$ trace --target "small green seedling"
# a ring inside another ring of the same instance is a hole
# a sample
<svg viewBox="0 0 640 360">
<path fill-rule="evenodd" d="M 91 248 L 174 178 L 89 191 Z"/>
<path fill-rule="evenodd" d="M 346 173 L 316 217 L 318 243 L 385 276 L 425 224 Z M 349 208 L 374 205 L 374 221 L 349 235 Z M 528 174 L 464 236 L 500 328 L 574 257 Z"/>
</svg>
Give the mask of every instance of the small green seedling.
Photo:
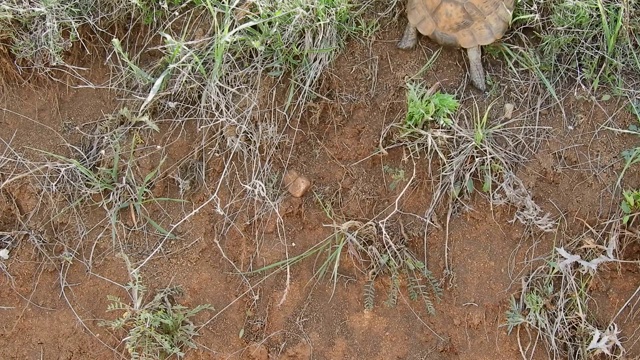
<svg viewBox="0 0 640 360">
<path fill-rule="evenodd" d="M 632 190 L 623 190 L 623 199 L 620 206 L 623 212 L 623 217 L 622 221 L 624 225 L 628 225 L 631 223 L 632 219 L 636 213 L 640 211 L 640 190 L 636 189 Z"/>
</svg>

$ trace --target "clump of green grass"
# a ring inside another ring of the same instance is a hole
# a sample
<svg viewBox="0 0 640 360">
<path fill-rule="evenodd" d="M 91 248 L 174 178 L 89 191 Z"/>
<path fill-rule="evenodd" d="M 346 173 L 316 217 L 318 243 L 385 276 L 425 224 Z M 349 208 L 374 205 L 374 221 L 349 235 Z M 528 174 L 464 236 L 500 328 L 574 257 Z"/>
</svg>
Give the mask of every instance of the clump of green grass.
<svg viewBox="0 0 640 360">
<path fill-rule="evenodd" d="M 421 84 L 407 83 L 407 111 L 404 123 L 407 133 L 415 129 L 423 129 L 426 124 L 436 124 L 442 127 L 447 127 L 452 125 L 452 117 L 461 105 L 454 95 L 443 93 L 436 90 L 439 83 L 428 89 Z"/>
<path fill-rule="evenodd" d="M 617 0 L 609 1 L 596 0 L 576 1 L 552 0 L 524 0 L 518 2 L 514 15 L 512 37 L 517 37 L 517 42 L 525 46 L 512 45 L 510 41 L 504 47 L 507 58 L 515 59 L 526 68 L 532 70 L 550 86 L 551 82 L 558 85 L 569 80 L 576 81 L 595 91 L 604 85 L 622 94 L 622 90 L 631 88 L 640 78 L 640 62 L 637 54 L 640 47 L 638 35 L 640 31 L 640 5 L 634 1 Z M 554 83 L 557 78 L 561 83 Z"/>
<path fill-rule="evenodd" d="M 163 43 L 158 49 L 162 54 L 143 65 L 139 63 L 140 53 L 131 53 L 122 47 L 123 40 L 116 39 L 117 56 L 114 65 L 120 69 L 122 79 L 114 79 L 114 86 L 145 92 L 146 105 L 152 107 L 151 102 L 157 102 L 160 109 L 177 110 L 176 104 L 193 112 L 193 106 L 200 105 L 199 111 L 218 115 L 206 125 L 219 121 L 218 117 L 236 121 L 250 111 L 260 95 L 263 77 L 269 77 L 288 84 L 284 108 L 300 109 L 312 94 L 318 79 L 344 46 L 349 37 L 370 35 L 377 27 L 376 22 L 363 16 L 370 3 L 356 4 L 349 0 L 287 0 L 283 1 L 263 0 L 248 1 L 227 0 L 223 1 L 198 1 L 184 13 L 184 23 L 176 28 L 171 20 L 158 24 Z"/>
<path fill-rule="evenodd" d="M 122 315 L 114 320 L 104 320 L 99 325 L 108 327 L 115 331 L 124 330 L 127 334 L 124 338 L 125 347 L 132 359 L 165 359 L 174 355 L 180 358 L 184 357 L 186 348 L 196 348 L 193 338 L 197 335 L 196 327 L 191 320 L 194 316 L 204 310 L 212 309 L 210 305 L 199 305 L 192 309 L 175 303 L 175 297 L 182 294 L 182 290 L 178 286 L 161 290 L 147 303 L 144 298 L 147 290 L 143 284 L 140 274 L 132 269 L 125 257 L 130 272 L 131 280 L 126 288 L 131 295 L 132 305 L 120 298 L 111 295 L 107 296 L 110 303 L 107 311 L 122 311 Z"/>
<path fill-rule="evenodd" d="M 20 71 L 33 71 L 47 75 L 52 68 L 67 66 L 72 73 L 76 72 L 72 64 L 67 64 L 66 56 L 73 45 L 82 42 L 83 52 L 88 45 L 83 38 L 83 31 L 87 30 L 96 34 L 108 34 L 113 25 L 150 24 L 174 11 L 180 6 L 192 1 L 190 0 L 173 0 L 160 2 L 148 0 L 125 1 L 121 0 L 70 0 L 66 1 L 54 0 L 36 0 L 32 1 L 6 0 L 0 7 L 0 42 L 6 46 Z M 99 41 L 100 36 L 92 38 Z M 109 46 L 106 42 L 103 46 Z"/>
<path fill-rule="evenodd" d="M 358 7 L 348 0 L 324 0 L 320 1 L 289 0 L 285 1 L 255 1 L 253 11 L 249 11 L 245 24 L 256 24 L 243 31 L 239 38 L 241 47 L 248 49 L 268 61 L 263 69 L 271 76 L 280 76 L 289 71 L 294 72 L 294 79 L 302 84 L 312 84 L 331 60 L 344 45 L 347 37 L 351 35 L 362 36 L 370 35 L 375 28 L 374 23 L 366 23 Z M 306 78 L 298 77 L 298 72 L 303 72 Z M 299 40 L 306 39 L 304 43 Z"/>
</svg>

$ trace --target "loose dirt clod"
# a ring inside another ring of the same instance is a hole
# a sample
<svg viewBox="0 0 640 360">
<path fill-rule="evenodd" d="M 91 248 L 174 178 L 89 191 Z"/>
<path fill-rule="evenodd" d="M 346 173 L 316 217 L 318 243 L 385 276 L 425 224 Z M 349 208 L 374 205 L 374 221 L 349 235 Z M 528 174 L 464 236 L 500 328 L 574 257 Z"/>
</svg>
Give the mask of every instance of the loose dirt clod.
<svg viewBox="0 0 640 360">
<path fill-rule="evenodd" d="M 303 196 L 307 192 L 311 185 L 310 180 L 304 176 L 302 176 L 295 170 L 289 170 L 284 176 L 284 183 L 287 188 L 288 192 L 294 197 L 299 198 Z"/>
</svg>

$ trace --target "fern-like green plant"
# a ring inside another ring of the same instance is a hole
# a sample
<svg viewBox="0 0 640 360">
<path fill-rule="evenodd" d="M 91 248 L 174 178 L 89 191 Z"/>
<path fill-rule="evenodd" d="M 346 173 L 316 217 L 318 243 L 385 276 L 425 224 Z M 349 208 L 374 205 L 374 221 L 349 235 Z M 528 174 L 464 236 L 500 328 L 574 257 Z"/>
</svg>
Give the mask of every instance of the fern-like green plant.
<svg viewBox="0 0 640 360">
<path fill-rule="evenodd" d="M 401 282 L 400 281 L 400 273 L 398 268 L 398 264 L 392 258 L 387 255 L 388 259 L 387 265 L 390 275 L 391 282 L 390 287 L 385 305 L 389 307 L 395 307 L 397 304 L 398 294 L 399 296 Z"/>
<path fill-rule="evenodd" d="M 197 347 L 192 339 L 197 335 L 197 329 L 190 319 L 203 310 L 212 308 L 209 304 L 199 305 L 192 309 L 175 303 L 175 297 L 182 294 L 181 288 L 177 287 L 166 288 L 158 292 L 151 301 L 143 305 L 143 301 L 146 290 L 138 272 L 133 270 L 125 256 L 126 262 L 130 272 L 131 280 L 127 287 L 130 292 L 133 304 L 126 303 L 119 297 L 108 295 L 107 298 L 110 302 L 106 311 L 123 311 L 122 315 L 114 320 L 106 320 L 99 323 L 100 326 L 106 326 L 114 330 L 125 330 L 127 334 L 124 339 L 125 347 L 133 360 L 142 359 L 165 359 L 173 355 L 181 359 L 185 354 L 184 349 Z"/>
<path fill-rule="evenodd" d="M 403 278 L 406 280 L 410 300 L 415 301 L 421 300 L 425 305 L 426 310 L 430 315 L 435 315 L 435 308 L 432 300 L 434 297 L 438 300 L 442 298 L 443 292 L 439 282 L 425 264 L 417 259 L 410 250 L 403 245 L 396 244 L 396 249 L 379 253 L 372 251 L 373 269 L 369 271 L 369 280 L 365 283 L 364 294 L 364 300 L 365 310 L 372 310 L 374 306 L 375 291 L 373 284 L 376 277 L 384 273 L 389 274 L 391 281 L 390 286 L 385 305 L 392 307 L 396 306 Z"/>
<path fill-rule="evenodd" d="M 369 311 L 373 309 L 374 307 L 375 292 L 374 285 L 374 280 L 375 279 L 371 278 L 366 281 L 366 282 L 364 286 L 364 306 L 365 310 Z"/>
<path fill-rule="evenodd" d="M 413 301 L 421 300 L 425 303 L 425 308 L 429 314 L 434 315 L 435 313 L 435 308 L 431 299 L 430 292 L 433 293 L 439 300 L 443 295 L 443 291 L 433 273 L 426 267 L 424 263 L 415 259 L 411 254 L 407 254 L 404 270 L 408 281 L 408 286 L 409 298 Z"/>
</svg>

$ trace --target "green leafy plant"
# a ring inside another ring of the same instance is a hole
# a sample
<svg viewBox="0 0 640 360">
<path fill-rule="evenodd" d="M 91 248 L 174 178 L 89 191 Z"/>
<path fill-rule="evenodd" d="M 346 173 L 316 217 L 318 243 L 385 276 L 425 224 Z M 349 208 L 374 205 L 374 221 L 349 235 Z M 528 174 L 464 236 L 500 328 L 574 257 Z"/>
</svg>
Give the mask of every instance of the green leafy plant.
<svg viewBox="0 0 640 360">
<path fill-rule="evenodd" d="M 622 223 L 625 225 L 631 225 L 635 216 L 635 213 L 640 212 L 640 190 L 636 189 L 632 190 L 623 190 L 623 199 L 621 202 L 620 207 L 623 212 L 623 216 Z"/>
<path fill-rule="evenodd" d="M 131 280 L 126 288 L 130 292 L 133 304 L 126 303 L 119 297 L 108 295 L 107 297 L 110 302 L 107 311 L 123 311 L 122 315 L 114 320 L 107 320 L 100 322 L 100 326 L 105 326 L 115 330 L 124 330 L 127 334 L 124 338 L 125 347 L 132 359 L 165 359 L 173 355 L 182 358 L 185 354 L 185 348 L 197 348 L 192 338 L 197 336 L 197 330 L 191 319 L 203 310 L 212 309 L 209 304 L 199 305 L 192 309 L 175 303 L 175 297 L 182 294 L 182 290 L 178 287 L 167 288 L 158 292 L 151 301 L 144 303 L 144 297 L 146 289 L 138 272 L 131 269 L 130 263 L 126 260 L 131 276 Z"/>
<path fill-rule="evenodd" d="M 410 132 L 413 129 L 422 129 L 426 124 L 435 123 L 440 126 L 446 127 L 451 125 L 453 121 L 451 117 L 457 110 L 460 104 L 454 95 L 439 92 L 435 90 L 435 86 L 429 89 L 424 88 L 421 84 L 408 83 L 407 86 L 408 90 L 407 95 L 407 112 L 404 123 L 405 130 Z"/>
</svg>

